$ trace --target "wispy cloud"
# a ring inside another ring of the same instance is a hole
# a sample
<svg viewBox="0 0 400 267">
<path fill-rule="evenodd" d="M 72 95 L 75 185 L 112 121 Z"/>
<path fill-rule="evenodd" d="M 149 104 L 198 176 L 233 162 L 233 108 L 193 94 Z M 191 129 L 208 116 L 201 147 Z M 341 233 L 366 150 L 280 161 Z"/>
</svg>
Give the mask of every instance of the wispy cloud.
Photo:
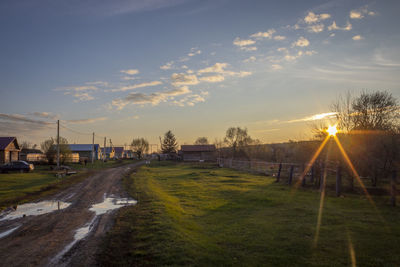
<svg viewBox="0 0 400 267">
<path fill-rule="evenodd" d="M 79 119 L 71 120 L 66 120 L 67 123 L 74 124 L 90 124 L 100 121 L 104 121 L 108 119 L 107 117 L 98 117 L 96 118 Z"/>
<path fill-rule="evenodd" d="M 304 122 L 320 120 L 326 119 L 330 119 L 335 118 L 336 112 L 329 112 L 327 113 L 323 113 L 317 114 L 310 116 L 305 117 L 298 119 L 296 119 L 285 121 L 287 123 L 291 123 Z"/>
<path fill-rule="evenodd" d="M 191 48 L 191 50 L 187 55 L 187 56 L 192 57 L 196 55 L 197 55 L 201 54 L 201 50 L 200 50 L 196 48 Z"/>
<path fill-rule="evenodd" d="M 356 35 L 352 37 L 353 40 L 358 41 L 363 39 L 365 38 L 360 35 Z"/>
<path fill-rule="evenodd" d="M 268 31 L 264 32 L 259 32 L 251 35 L 250 37 L 255 38 L 266 38 L 271 39 L 273 34 L 276 32 L 274 29 L 269 29 Z"/>
<path fill-rule="evenodd" d="M 161 102 L 165 102 L 169 99 L 182 95 L 187 94 L 192 92 L 187 86 L 183 86 L 178 88 L 166 91 L 160 92 L 156 92 L 148 94 L 134 92 L 129 94 L 125 98 L 114 99 L 112 102 L 112 106 L 116 107 L 119 110 L 123 109 L 126 106 L 130 104 L 145 105 L 149 104 L 155 106 L 161 103 Z"/>
<path fill-rule="evenodd" d="M 160 81 L 153 81 L 151 82 L 145 82 L 133 85 L 126 86 L 122 86 L 124 87 L 108 90 L 105 91 L 107 92 L 120 92 L 132 90 L 140 88 L 149 87 L 160 85 L 163 83 Z"/>
<path fill-rule="evenodd" d="M 120 72 L 128 75 L 134 75 L 139 74 L 139 70 L 137 69 L 129 69 L 125 70 L 121 70 Z"/>
<path fill-rule="evenodd" d="M 173 73 L 171 76 L 171 84 L 178 87 L 180 86 L 195 85 L 199 83 L 197 76 L 193 74 L 177 73 Z"/>
<path fill-rule="evenodd" d="M 240 39 L 238 36 L 233 42 L 233 44 L 240 47 L 252 45 L 256 43 L 254 40 L 250 39 Z"/>
<path fill-rule="evenodd" d="M 169 61 L 171 62 L 168 62 L 164 65 L 160 66 L 160 69 L 164 70 L 168 70 L 172 68 L 174 63 L 174 61 Z"/>
<path fill-rule="evenodd" d="M 210 83 L 221 82 L 225 80 L 225 77 L 222 75 L 214 75 L 210 76 L 205 76 L 200 78 L 201 81 L 210 82 Z"/>
<path fill-rule="evenodd" d="M 328 29 L 329 31 L 336 30 L 350 31 L 352 28 L 352 24 L 348 22 L 347 22 L 346 26 L 342 27 L 337 26 L 336 22 L 334 20 L 330 26 L 328 26 Z"/>
</svg>

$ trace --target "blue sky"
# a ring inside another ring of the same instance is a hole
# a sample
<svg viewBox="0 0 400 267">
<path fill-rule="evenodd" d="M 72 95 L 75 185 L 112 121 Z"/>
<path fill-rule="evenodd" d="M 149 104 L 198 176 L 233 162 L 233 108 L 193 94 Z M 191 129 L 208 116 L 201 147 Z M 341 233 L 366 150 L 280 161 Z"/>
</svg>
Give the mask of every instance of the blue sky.
<svg viewBox="0 0 400 267">
<path fill-rule="evenodd" d="M 16 135 L 19 139 L 38 144 L 46 138 L 55 134 L 55 119 L 61 119 L 62 133 L 72 143 L 91 143 L 90 132 L 97 132 L 96 142 L 102 142 L 102 136 L 112 138 L 114 144 L 127 144 L 135 137 L 146 137 L 152 143 L 158 143 L 158 137 L 170 129 L 175 133 L 180 144 L 191 143 L 199 136 L 207 136 L 210 141 L 222 137 L 229 126 L 247 127 L 251 136 L 267 143 L 310 138 L 310 123 L 329 117 L 331 103 L 340 95 L 350 91 L 356 95 L 362 91 L 387 90 L 400 99 L 400 58 L 399 1 L 243 1 L 217 0 L 213 1 L 181 0 L 168 1 L 158 0 L 139 1 L 133 0 L 98 1 L 90 0 L 71 1 L 53 0 L 2 0 L 0 4 L 0 59 L 0 135 Z"/>
</svg>

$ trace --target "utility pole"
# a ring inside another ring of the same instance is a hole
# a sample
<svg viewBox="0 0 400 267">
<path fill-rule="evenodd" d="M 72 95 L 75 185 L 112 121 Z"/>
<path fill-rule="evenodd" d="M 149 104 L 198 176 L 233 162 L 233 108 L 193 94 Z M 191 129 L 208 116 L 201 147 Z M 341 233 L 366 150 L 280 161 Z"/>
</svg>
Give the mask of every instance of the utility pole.
<svg viewBox="0 0 400 267">
<path fill-rule="evenodd" d="M 103 163 L 104 163 L 106 155 L 106 137 L 104 137 L 104 141 L 103 156 Z"/>
<path fill-rule="evenodd" d="M 61 167 L 60 166 L 60 147 L 59 142 L 60 144 L 59 127 L 59 120 L 57 120 L 57 168 Z"/>
<path fill-rule="evenodd" d="M 94 146 L 95 133 L 93 131 L 92 144 L 92 165 L 94 162 L 94 157 L 95 153 Z"/>
</svg>

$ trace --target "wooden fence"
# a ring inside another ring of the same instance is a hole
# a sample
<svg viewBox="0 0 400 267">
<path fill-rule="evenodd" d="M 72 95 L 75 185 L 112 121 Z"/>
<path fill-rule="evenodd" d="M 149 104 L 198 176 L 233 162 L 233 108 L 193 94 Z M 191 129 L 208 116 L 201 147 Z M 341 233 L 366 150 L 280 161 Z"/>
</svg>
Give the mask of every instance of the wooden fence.
<svg viewBox="0 0 400 267">
<path fill-rule="evenodd" d="M 336 196 L 340 196 L 343 191 L 343 168 L 339 163 L 333 162 L 328 162 L 325 164 L 320 163 L 312 165 L 293 163 L 283 163 L 260 161 L 252 160 L 248 161 L 240 160 L 236 160 L 228 158 L 218 158 L 217 161 L 219 167 L 223 167 L 254 173 L 264 174 L 276 178 L 276 182 L 284 182 L 289 185 L 295 184 L 303 186 L 310 185 L 317 187 L 321 192 L 326 186 L 328 177 L 335 177 L 335 186 Z M 396 207 L 396 197 L 397 193 L 396 184 L 397 171 L 393 171 L 392 175 L 390 178 L 390 189 L 391 205 Z M 346 175 L 348 187 L 348 189 L 352 191 L 354 190 L 354 177 L 351 175 Z"/>
</svg>

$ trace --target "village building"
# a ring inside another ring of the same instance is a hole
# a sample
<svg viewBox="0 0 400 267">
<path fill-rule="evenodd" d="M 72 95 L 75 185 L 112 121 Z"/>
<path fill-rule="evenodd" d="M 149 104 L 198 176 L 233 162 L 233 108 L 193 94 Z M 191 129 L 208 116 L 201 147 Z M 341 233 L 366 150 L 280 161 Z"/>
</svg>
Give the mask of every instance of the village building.
<svg viewBox="0 0 400 267">
<path fill-rule="evenodd" d="M 182 158 L 183 161 L 216 161 L 216 149 L 215 145 L 182 145 L 181 148 L 180 153 L 179 153 Z"/>
<path fill-rule="evenodd" d="M 85 159 L 89 161 L 93 160 L 92 159 L 93 144 L 69 144 L 68 146 L 72 153 L 72 161 L 76 161 L 77 156 L 73 154 L 78 154 L 81 161 Z M 101 154 L 100 147 L 98 144 L 94 144 L 94 160 L 98 160 L 101 159 Z"/>
<path fill-rule="evenodd" d="M 19 160 L 20 150 L 19 144 L 18 143 L 16 137 L 0 137 L 0 164 L 3 164 L 8 163 L 12 161 L 16 161 Z"/>
<path fill-rule="evenodd" d="M 41 150 L 32 148 L 22 148 L 20 152 L 20 160 L 21 160 L 29 162 L 40 162 L 47 161 L 47 159 L 43 152 Z"/>
<path fill-rule="evenodd" d="M 123 157 L 124 151 L 124 147 L 114 147 L 114 158 L 118 159 L 122 159 Z"/>
<path fill-rule="evenodd" d="M 113 159 L 115 156 L 115 152 L 114 147 L 106 147 L 104 148 L 105 147 L 101 148 L 101 151 L 102 155 L 105 155 L 105 159 Z"/>
</svg>

